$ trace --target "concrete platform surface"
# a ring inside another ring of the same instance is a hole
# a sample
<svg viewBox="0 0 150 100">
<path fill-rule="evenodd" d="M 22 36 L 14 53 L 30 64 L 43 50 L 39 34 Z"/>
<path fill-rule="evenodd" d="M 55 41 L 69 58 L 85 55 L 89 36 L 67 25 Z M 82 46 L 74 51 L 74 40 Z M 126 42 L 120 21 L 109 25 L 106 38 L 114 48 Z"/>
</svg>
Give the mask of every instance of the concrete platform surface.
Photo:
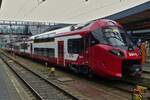
<svg viewBox="0 0 150 100">
<path fill-rule="evenodd" d="M 8 72 L 6 68 L 7 67 L 1 59 L 0 60 L 0 100 L 21 100 L 21 99 L 18 92 L 17 91 L 17 90 L 14 85 L 12 80 L 10 78 L 8 74 Z"/>
<path fill-rule="evenodd" d="M 144 66 L 142 67 L 146 67 L 150 68 L 150 63 L 146 63 L 142 65 Z"/>
</svg>

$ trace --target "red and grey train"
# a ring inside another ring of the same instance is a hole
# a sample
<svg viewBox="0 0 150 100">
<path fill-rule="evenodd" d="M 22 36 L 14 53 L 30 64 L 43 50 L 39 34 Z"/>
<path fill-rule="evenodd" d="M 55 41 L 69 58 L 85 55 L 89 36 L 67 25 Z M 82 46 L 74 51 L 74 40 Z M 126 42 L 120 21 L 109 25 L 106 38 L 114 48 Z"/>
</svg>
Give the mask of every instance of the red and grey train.
<svg viewBox="0 0 150 100">
<path fill-rule="evenodd" d="M 13 43 L 13 49 L 6 45 L 7 49 L 12 50 L 16 53 L 20 54 L 21 55 L 26 55 L 34 59 L 35 59 L 47 62 L 51 64 L 55 64 L 74 71 L 83 73 L 88 75 L 95 74 L 99 76 L 110 78 L 118 78 L 120 79 L 129 76 L 140 75 L 142 71 L 141 61 L 141 57 L 140 57 L 138 48 L 137 48 L 133 46 L 131 41 L 128 37 L 122 26 L 115 22 L 115 21 L 104 19 L 101 19 L 93 21 L 87 23 L 70 26 L 52 31 L 51 31 L 33 36 L 26 40 L 18 41 L 17 43 L 17 41 Z"/>
</svg>

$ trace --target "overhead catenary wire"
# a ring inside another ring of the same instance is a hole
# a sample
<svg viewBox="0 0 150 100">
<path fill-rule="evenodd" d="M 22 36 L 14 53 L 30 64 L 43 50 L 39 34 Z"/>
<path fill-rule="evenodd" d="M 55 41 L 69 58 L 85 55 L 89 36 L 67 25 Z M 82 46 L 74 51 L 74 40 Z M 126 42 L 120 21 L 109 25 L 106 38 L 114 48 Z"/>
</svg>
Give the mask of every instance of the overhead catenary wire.
<svg viewBox="0 0 150 100">
<path fill-rule="evenodd" d="M 113 3 L 110 3 L 105 5 L 96 7 L 92 9 L 88 9 L 81 12 L 79 12 L 75 15 L 76 14 L 72 14 L 80 10 L 81 9 L 85 8 L 86 7 L 88 6 L 83 6 L 83 4 L 81 8 L 81 6 L 73 11 L 71 11 L 71 9 L 66 10 L 61 13 L 62 12 L 58 13 L 62 15 L 57 15 L 61 17 L 59 18 L 65 18 L 61 21 L 65 20 L 64 21 L 78 17 L 86 15 L 88 13 L 92 13 L 98 11 L 96 10 L 101 10 L 101 8 L 103 8 L 113 6 L 119 3 L 119 2 L 122 3 L 123 1 L 127 1 L 125 0 L 118 0 Z M 36 6 L 34 7 L 29 11 L 25 14 L 24 14 L 23 18 L 24 18 L 34 11 L 34 10 L 38 8 L 38 6 Z M 39 5 L 45 1 L 46 0 L 35 0 L 39 3 L 37 4 Z M 51 17 L 50 15 L 50 18 L 56 18 L 55 14 L 54 16 Z M 66 14 L 65 15 L 67 16 L 64 16 L 64 14 L 65 12 Z M 67 15 L 68 12 L 69 15 Z M 87 2 L 89 2 L 88 0 Z"/>
<path fill-rule="evenodd" d="M 22 19 L 24 19 L 26 17 L 36 9 L 39 5 L 36 6 L 32 8 L 26 13 L 23 15 Z"/>
<path fill-rule="evenodd" d="M 36 0 L 37 2 L 37 5 L 33 7 L 26 13 L 22 15 L 23 17 L 19 19 L 21 20 L 25 18 L 25 17 L 31 13 L 39 6 L 41 5 L 39 4 L 41 4 L 45 1 L 47 0 L 43 0 L 39 1 L 41 0 Z M 25 0 L 20 7 L 18 11 L 17 13 L 16 11 L 15 17 L 18 17 L 21 13 L 22 11 L 23 13 L 26 7 L 32 0 L 31 0 L 29 1 Z M 33 0 L 34 2 L 35 0 Z"/>
<path fill-rule="evenodd" d="M 82 9 L 88 8 L 89 5 L 86 4 L 90 1 L 85 1 L 83 2 L 84 4 L 74 10 L 69 10 L 67 9 L 66 11 L 66 9 L 60 12 L 63 12 L 61 13 L 58 14 L 62 14 L 63 13 L 63 15 L 57 15 L 60 16 L 60 19 L 63 17 L 69 16 L 74 14 L 74 12 L 77 12 Z M 105 7 L 101 6 L 97 7 L 98 9 L 100 8 L 109 7 L 107 6 L 111 5 L 115 3 L 116 4 L 117 3 L 118 5 L 119 2 L 123 2 L 119 0 L 117 1 L 116 1 L 113 3 L 106 5 L 103 6 Z M 61 20 L 64 21 L 65 21 L 69 19 L 74 18 L 77 16 L 78 18 L 81 14 L 82 16 L 82 13 L 75 15 L 75 17 L 71 17 L 67 19 Z M 93 9 L 92 9 L 88 10 L 84 12 L 83 11 L 83 15 L 85 13 L 87 13 L 91 10 L 93 11 Z M 50 18 L 54 18 L 57 16 L 54 16 Z M 97 4 L 98 2 L 100 0 L 97 0 Z M 76 5 L 75 7 L 77 7 Z M 94 7 L 94 9 L 95 9 L 95 8 Z"/>
<path fill-rule="evenodd" d="M 81 6 L 79 7 L 75 4 L 73 6 L 71 6 L 71 9 L 69 9 L 67 8 L 67 9 L 62 9 L 61 13 L 59 12 L 59 13 L 57 13 L 58 14 L 51 18 L 55 18 L 58 15 L 58 16 L 61 16 L 59 14 L 62 14 L 63 13 L 63 17 L 65 17 L 65 15 L 78 11 L 87 7 L 85 4 L 86 2 L 85 1 L 84 2 L 81 0 L 81 2 L 80 2 Z M 74 10 L 72 8 L 75 8 Z M 76 8 L 77 7 L 77 8 Z M 61 15 L 62 16 L 62 15 Z"/>
<path fill-rule="evenodd" d="M 38 4 L 35 6 L 30 9 L 32 10 L 30 10 L 26 13 L 23 15 L 22 19 L 23 19 L 27 16 L 29 15 L 36 9 L 45 1 L 47 0 L 36 0 Z M 82 7 L 80 7 L 74 10 L 73 12 L 80 11 L 78 10 L 83 9 L 87 7 L 88 6 L 83 6 L 82 4 Z M 70 11 L 67 10 L 69 9 L 65 10 L 65 12 L 63 11 L 61 12 L 66 13 L 64 16 L 63 14 L 64 18 L 66 14 L 67 15 L 68 12 L 69 14 L 70 16 L 72 12 L 72 10 Z M 55 16 L 51 17 L 53 18 L 57 17 Z M 62 17 L 62 15 L 60 16 Z M 119 1 L 120 1 L 121 0 L 119 0 Z M 85 2 L 84 1 L 84 3 L 85 3 Z M 70 18 L 69 17 L 69 19 L 70 19 Z M 67 12 L 66 12 L 66 11 L 67 11 Z"/>
<path fill-rule="evenodd" d="M 110 7 L 110 6 L 113 6 L 117 4 L 120 2 L 121 3 L 123 2 L 123 0 L 120 0 L 103 6 L 97 7 L 93 9 L 87 10 L 87 11 L 82 12 L 74 16 L 65 19 L 61 21 L 65 21 L 70 19 L 77 18 L 77 17 L 80 17 L 89 13 L 91 12 L 94 12 L 100 9 L 100 8 Z M 72 15 L 72 13 L 75 13 L 73 12 L 68 15 Z M 136 0 L 133 0 L 133 1 L 136 1 Z M 125 1 L 125 0 L 124 0 Z"/>
<path fill-rule="evenodd" d="M 40 0 L 42 1 L 38 0 L 37 1 L 38 4 L 30 9 L 27 13 L 23 15 L 22 19 L 23 19 L 33 12 L 33 11 L 39 7 L 42 3 L 46 1 L 47 0 Z"/>
<path fill-rule="evenodd" d="M 72 14 L 73 13 L 80 10 L 81 9 L 83 9 L 87 7 L 88 6 L 85 6 L 81 5 L 81 6 L 73 10 L 74 9 L 69 10 L 67 7 L 67 9 L 63 9 L 61 12 L 63 13 L 63 16 L 61 15 L 62 16 L 60 17 L 64 17 L 68 15 L 69 14 L 70 16 L 70 12 Z M 73 6 L 71 7 L 73 8 L 78 7 L 75 5 Z M 51 18 L 55 18 L 57 15 L 56 15 Z M 59 14 L 62 14 L 59 12 L 58 14 L 59 17 L 60 15 Z M 84 1 L 83 3 L 85 3 Z"/>
<path fill-rule="evenodd" d="M 29 4 L 31 0 L 30 1 L 24 0 L 24 1 L 20 7 L 19 8 L 18 13 L 17 11 L 15 15 L 16 17 L 20 15 L 21 12 L 23 12 L 24 8 Z"/>
<path fill-rule="evenodd" d="M 115 4 L 119 4 L 117 3 L 121 1 L 119 0 L 120 1 L 116 1 L 112 3 L 102 6 L 97 7 L 93 9 L 88 10 L 80 13 L 74 16 L 67 19 L 68 21 L 68 19 L 72 19 L 78 17 L 79 17 L 86 14 L 90 12 L 94 12 L 98 10 L 96 9 L 99 9 L 112 6 Z M 70 13 L 70 15 L 71 15 L 71 14 Z M 65 20 L 64 19 L 64 21 L 65 21 Z"/>
</svg>

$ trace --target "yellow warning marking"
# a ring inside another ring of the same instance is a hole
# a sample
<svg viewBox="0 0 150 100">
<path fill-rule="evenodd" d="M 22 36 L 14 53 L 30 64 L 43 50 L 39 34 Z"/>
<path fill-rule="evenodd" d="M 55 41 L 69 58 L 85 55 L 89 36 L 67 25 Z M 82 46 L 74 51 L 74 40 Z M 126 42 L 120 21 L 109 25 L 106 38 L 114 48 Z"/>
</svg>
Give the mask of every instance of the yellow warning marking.
<svg viewBox="0 0 150 100">
<path fill-rule="evenodd" d="M 131 100 L 142 100 L 143 98 L 143 94 L 146 93 L 147 87 L 141 86 L 136 86 L 135 90 L 134 88 L 133 99 Z"/>
</svg>

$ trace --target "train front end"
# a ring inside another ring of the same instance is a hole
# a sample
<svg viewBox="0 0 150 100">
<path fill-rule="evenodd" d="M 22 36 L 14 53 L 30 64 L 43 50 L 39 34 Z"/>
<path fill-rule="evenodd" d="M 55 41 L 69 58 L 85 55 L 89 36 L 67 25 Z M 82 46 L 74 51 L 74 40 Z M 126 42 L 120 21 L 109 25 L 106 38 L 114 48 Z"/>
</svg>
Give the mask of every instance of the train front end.
<svg viewBox="0 0 150 100">
<path fill-rule="evenodd" d="M 91 39 L 91 43 L 93 44 L 90 49 L 90 57 L 91 55 L 90 63 L 94 72 L 100 76 L 103 76 L 109 78 L 125 78 L 131 76 L 140 76 L 142 71 L 141 58 L 138 48 L 132 44 L 131 40 L 129 38 L 126 33 L 120 25 L 115 22 L 107 21 L 105 21 L 105 25 L 101 22 L 97 22 L 97 25 L 98 23 L 100 27 L 96 29 L 91 32 L 92 36 Z"/>
</svg>

